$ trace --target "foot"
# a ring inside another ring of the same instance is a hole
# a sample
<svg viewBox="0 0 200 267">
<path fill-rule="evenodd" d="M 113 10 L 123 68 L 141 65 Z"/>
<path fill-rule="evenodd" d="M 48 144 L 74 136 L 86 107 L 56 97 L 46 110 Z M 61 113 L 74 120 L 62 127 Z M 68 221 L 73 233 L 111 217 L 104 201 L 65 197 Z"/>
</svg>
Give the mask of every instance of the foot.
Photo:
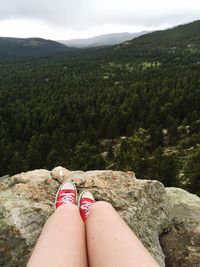
<svg viewBox="0 0 200 267">
<path fill-rule="evenodd" d="M 77 190 L 75 184 L 71 182 L 64 182 L 60 187 L 57 192 L 57 194 L 55 200 L 55 208 L 58 208 L 60 205 L 65 204 L 77 204 Z"/>
<path fill-rule="evenodd" d="M 79 206 L 80 214 L 84 222 L 85 222 L 91 210 L 92 206 L 95 202 L 94 196 L 93 196 L 91 192 L 87 191 L 83 191 L 80 195 L 79 197 L 79 201 L 78 206 Z"/>
</svg>

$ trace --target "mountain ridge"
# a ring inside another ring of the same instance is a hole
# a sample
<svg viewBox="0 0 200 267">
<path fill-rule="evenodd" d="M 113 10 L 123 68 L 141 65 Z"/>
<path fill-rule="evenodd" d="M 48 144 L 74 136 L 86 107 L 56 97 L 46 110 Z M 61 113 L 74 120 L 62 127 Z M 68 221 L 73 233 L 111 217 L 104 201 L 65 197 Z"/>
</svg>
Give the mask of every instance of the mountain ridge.
<svg viewBox="0 0 200 267">
<path fill-rule="evenodd" d="M 130 41 L 133 45 L 135 43 L 146 44 L 154 44 L 155 42 L 159 43 L 163 43 L 163 41 L 168 42 L 174 43 L 174 44 L 181 41 L 189 41 L 191 38 L 196 37 L 200 37 L 200 20 L 199 20 L 180 25 L 175 26 L 175 27 L 164 30 L 157 31 L 150 33 L 145 34 L 147 35 L 141 36 L 139 37 L 134 40 Z"/>
<path fill-rule="evenodd" d="M 120 33 L 121 37 L 117 40 L 116 38 L 120 34 L 108 34 L 86 39 L 75 39 L 68 42 L 86 42 L 85 44 L 77 45 L 80 48 L 71 47 L 71 45 L 67 46 L 65 42 L 48 40 L 41 38 L 24 38 L 0 37 L 0 62 L 19 61 L 23 59 L 54 56 L 61 53 L 64 56 L 68 56 L 77 57 L 86 55 L 86 58 L 96 56 L 103 56 L 108 53 L 111 57 L 122 58 L 129 56 L 140 56 L 141 49 L 147 54 L 154 50 L 156 54 L 159 49 L 159 53 L 165 49 L 170 47 L 175 49 L 180 47 L 191 51 L 194 45 L 198 47 L 200 43 L 200 20 L 196 21 L 181 25 L 165 30 L 152 32 L 142 32 L 132 35 L 129 33 Z M 114 40 L 121 43 L 111 45 L 106 38 L 110 36 L 114 36 Z M 121 40 L 128 34 L 130 38 L 135 37 L 132 39 L 124 41 Z M 104 43 L 103 43 L 101 38 L 105 38 Z M 192 45 L 192 47 L 186 47 Z"/>
<path fill-rule="evenodd" d="M 39 57 L 43 57 L 62 52 L 66 51 L 68 48 L 64 45 L 58 42 L 41 38 L 35 37 L 37 38 L 24 38 L 4 37 L 0 37 L 0 60 L 4 61 L 16 58 Z"/>
<path fill-rule="evenodd" d="M 130 40 L 136 38 L 140 36 L 149 33 L 146 31 L 141 31 L 143 32 L 133 33 L 126 32 L 118 33 L 113 33 L 100 35 L 89 38 L 85 38 L 66 40 L 60 40 L 58 41 L 68 46 L 69 47 L 83 48 L 94 47 L 105 46 L 118 44 L 123 42 L 127 40 Z"/>
<path fill-rule="evenodd" d="M 124 61 L 130 58 L 135 60 L 139 60 L 142 58 L 147 57 L 148 59 L 155 60 L 162 57 L 163 60 L 168 60 L 167 58 L 173 60 L 175 59 L 174 55 L 178 53 L 181 55 L 191 55 L 195 53 L 199 54 L 200 50 L 200 20 L 199 20 L 182 25 L 179 25 L 175 27 L 161 31 L 157 31 L 143 35 L 130 41 L 126 41 L 118 45 L 111 47 L 109 51 L 103 50 L 102 49 L 102 53 L 109 54 L 110 60 Z"/>
</svg>

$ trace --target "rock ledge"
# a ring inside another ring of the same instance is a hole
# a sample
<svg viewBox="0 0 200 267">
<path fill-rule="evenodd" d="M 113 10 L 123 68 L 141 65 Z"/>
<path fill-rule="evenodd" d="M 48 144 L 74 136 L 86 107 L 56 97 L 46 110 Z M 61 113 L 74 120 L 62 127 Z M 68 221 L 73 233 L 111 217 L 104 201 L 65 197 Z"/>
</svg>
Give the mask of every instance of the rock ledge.
<svg viewBox="0 0 200 267">
<path fill-rule="evenodd" d="M 162 267 L 195 267 L 200 266 L 200 198 L 185 191 L 177 188 L 165 188 L 160 182 L 153 180 L 140 180 L 136 178 L 133 172 L 105 171 L 70 171 L 62 167 L 56 167 L 52 171 L 44 170 L 35 170 L 13 176 L 0 179 L 0 266 L 8 267 L 13 266 L 25 266 L 26 262 L 46 220 L 54 210 L 54 199 L 59 184 L 66 180 L 75 182 L 79 192 L 86 189 L 91 190 L 97 200 L 104 200 L 110 202 L 116 209 L 140 238 L 144 244 L 154 256 Z"/>
</svg>

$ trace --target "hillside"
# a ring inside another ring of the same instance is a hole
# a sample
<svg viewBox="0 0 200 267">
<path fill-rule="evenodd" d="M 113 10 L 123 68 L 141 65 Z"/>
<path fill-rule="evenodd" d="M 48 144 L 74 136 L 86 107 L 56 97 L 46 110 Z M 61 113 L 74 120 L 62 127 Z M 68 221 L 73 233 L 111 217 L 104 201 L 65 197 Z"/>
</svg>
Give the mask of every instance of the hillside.
<svg viewBox="0 0 200 267">
<path fill-rule="evenodd" d="M 143 36 L 139 38 L 134 42 L 135 41 L 130 42 L 134 45 L 138 44 L 145 45 L 160 45 L 164 47 L 170 47 L 175 46 L 186 47 L 191 43 L 195 44 L 199 44 L 200 34 L 200 20 L 187 24 L 181 25 L 170 29 L 159 31 L 154 32 Z"/>
<path fill-rule="evenodd" d="M 183 53 L 192 54 L 200 52 L 200 20 L 193 22 L 188 24 L 182 25 L 169 29 L 146 34 L 135 39 L 130 41 L 125 42 L 115 48 L 112 54 L 113 57 L 125 57 L 129 56 L 133 57 L 138 58 L 145 56 L 145 55 L 149 57 L 156 58 L 160 56 L 166 57 L 166 54 Z"/>
<path fill-rule="evenodd" d="M 40 38 L 14 38 L 0 37 L 0 62 L 4 61 L 4 62 L 12 60 L 20 60 L 26 58 L 44 57 L 61 52 L 66 51 L 67 47 L 64 45 L 54 41 L 42 39 Z"/>
<path fill-rule="evenodd" d="M 148 32 L 142 31 L 144 32 L 134 33 L 130 33 L 126 32 L 122 33 L 116 33 L 108 34 L 97 36 L 91 38 L 83 39 L 77 39 L 67 40 L 59 41 L 62 43 L 68 46 L 68 47 L 85 48 L 92 47 L 105 46 L 119 44 L 125 41 L 133 39 L 138 37 L 147 33 Z"/>
<path fill-rule="evenodd" d="M 167 186 L 178 186 L 200 195 L 200 183 L 199 179 L 200 169 L 200 119 L 200 84 L 199 77 L 200 69 L 199 30 L 197 22 L 164 31 L 149 34 L 123 44 L 105 48 L 73 49 L 58 55 L 40 60 L 29 60 L 22 64 L 0 65 L 0 175 L 13 174 L 36 168 L 51 168 L 58 165 L 66 166 L 71 169 L 102 169 L 133 170 L 137 177 L 148 179 L 156 179 L 162 182 Z"/>
</svg>

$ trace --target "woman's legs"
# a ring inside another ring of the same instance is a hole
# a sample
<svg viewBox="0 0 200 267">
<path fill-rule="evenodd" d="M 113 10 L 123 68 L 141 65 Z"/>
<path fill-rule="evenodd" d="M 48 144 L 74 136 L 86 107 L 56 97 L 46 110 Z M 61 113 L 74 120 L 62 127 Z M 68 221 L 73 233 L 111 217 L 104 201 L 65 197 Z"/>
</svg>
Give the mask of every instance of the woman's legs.
<svg viewBox="0 0 200 267">
<path fill-rule="evenodd" d="M 91 212 L 89 216 L 86 221 L 86 232 L 88 248 L 88 259 L 90 267 L 155 267 L 159 267 L 159 266 L 150 254 L 145 248 L 136 236 L 128 226 L 109 203 L 100 201 L 95 203 L 92 207 Z"/>
<path fill-rule="evenodd" d="M 88 196 L 80 202 L 82 208 L 86 215 L 92 204 L 91 213 L 86 221 L 86 226 L 88 249 L 89 267 L 96 267 L 157 267 L 159 266 L 127 225 L 109 203 L 100 201 L 93 204 L 87 198 Z M 80 216 L 79 210 L 76 204 L 76 195 L 75 191 L 69 184 L 65 184 L 59 189 L 59 193 L 56 198 L 56 210 L 53 215 L 49 218 L 45 225 L 27 266 L 30 267 L 87 267 L 87 259 L 85 233 L 85 226 Z M 63 205 L 63 203 L 69 203 Z"/>
<path fill-rule="evenodd" d="M 77 206 L 73 204 L 65 204 L 57 208 L 53 215 L 49 218 L 44 227 L 41 235 L 39 238 L 35 248 L 29 261 L 27 267 L 87 267 L 86 245 L 85 236 L 85 227 L 83 222 L 80 216 L 79 210 Z"/>
</svg>

